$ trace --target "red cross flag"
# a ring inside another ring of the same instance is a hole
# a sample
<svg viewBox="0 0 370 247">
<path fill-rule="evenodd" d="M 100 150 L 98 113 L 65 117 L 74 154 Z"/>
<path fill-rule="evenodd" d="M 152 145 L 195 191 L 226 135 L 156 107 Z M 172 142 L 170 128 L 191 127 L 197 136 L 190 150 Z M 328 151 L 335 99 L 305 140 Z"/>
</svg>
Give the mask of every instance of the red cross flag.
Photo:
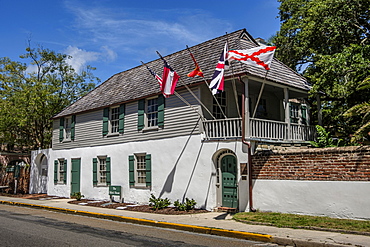
<svg viewBox="0 0 370 247">
<path fill-rule="evenodd" d="M 276 47 L 274 46 L 264 46 L 262 47 L 257 47 L 245 50 L 230 50 L 228 53 L 228 60 L 237 60 L 243 63 L 256 66 L 261 66 L 267 70 L 271 69 L 270 68 L 270 64 L 273 58 Z"/>
</svg>

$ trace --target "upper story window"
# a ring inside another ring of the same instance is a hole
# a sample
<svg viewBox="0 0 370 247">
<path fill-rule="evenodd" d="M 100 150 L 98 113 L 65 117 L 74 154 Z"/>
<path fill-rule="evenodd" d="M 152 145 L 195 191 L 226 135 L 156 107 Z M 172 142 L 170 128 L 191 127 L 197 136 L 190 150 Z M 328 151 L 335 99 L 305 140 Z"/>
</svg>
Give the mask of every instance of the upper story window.
<svg viewBox="0 0 370 247">
<path fill-rule="evenodd" d="M 75 125 L 76 117 L 75 115 L 71 115 L 73 116 L 65 117 L 60 119 L 59 132 L 59 140 L 60 142 L 67 141 L 73 141 L 75 137 Z"/>
<path fill-rule="evenodd" d="M 163 127 L 164 125 L 164 98 L 161 94 L 160 96 L 153 98 L 143 99 L 138 101 L 138 130 L 149 129 L 156 129 L 159 127 Z"/>
<path fill-rule="evenodd" d="M 109 116 L 110 129 L 110 133 L 118 133 L 119 131 L 119 107 L 113 107 L 115 108 L 111 108 L 109 113 L 110 117 Z"/>
<path fill-rule="evenodd" d="M 157 99 L 159 98 L 154 98 L 146 100 L 146 117 L 147 127 L 157 126 L 158 124 L 158 104 Z"/>
<path fill-rule="evenodd" d="M 65 136 L 65 140 L 71 140 L 71 124 L 72 120 L 71 122 L 72 118 L 70 117 L 66 117 L 64 121 L 65 129 L 64 127 Z"/>
<path fill-rule="evenodd" d="M 103 125 L 102 129 L 103 135 L 104 136 L 111 134 L 116 134 L 125 132 L 124 131 L 124 124 L 125 110 L 125 106 L 126 105 L 122 104 L 120 106 L 110 107 L 104 108 L 103 113 Z"/>
<path fill-rule="evenodd" d="M 226 104 L 227 100 L 226 97 L 226 93 L 224 90 L 223 92 L 217 93 L 213 99 L 213 114 L 216 119 L 220 119 L 224 118 L 224 114 L 226 114 Z"/>
</svg>

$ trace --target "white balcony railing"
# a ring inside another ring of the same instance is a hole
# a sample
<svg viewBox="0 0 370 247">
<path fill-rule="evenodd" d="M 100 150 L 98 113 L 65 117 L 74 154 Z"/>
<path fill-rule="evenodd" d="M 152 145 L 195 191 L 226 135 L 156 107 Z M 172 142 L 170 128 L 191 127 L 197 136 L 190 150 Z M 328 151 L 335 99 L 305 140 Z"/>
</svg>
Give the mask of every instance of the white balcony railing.
<svg viewBox="0 0 370 247">
<path fill-rule="evenodd" d="M 314 126 L 309 126 L 297 124 L 288 124 L 284 122 L 270 120 L 258 119 L 250 119 L 249 127 L 249 135 L 246 131 L 246 139 L 266 140 L 286 142 L 293 141 L 313 141 L 315 137 L 315 130 Z M 235 139 L 241 138 L 242 133 L 241 128 L 241 118 L 229 118 L 231 119 L 205 120 L 203 124 L 205 136 L 205 140 Z"/>
</svg>

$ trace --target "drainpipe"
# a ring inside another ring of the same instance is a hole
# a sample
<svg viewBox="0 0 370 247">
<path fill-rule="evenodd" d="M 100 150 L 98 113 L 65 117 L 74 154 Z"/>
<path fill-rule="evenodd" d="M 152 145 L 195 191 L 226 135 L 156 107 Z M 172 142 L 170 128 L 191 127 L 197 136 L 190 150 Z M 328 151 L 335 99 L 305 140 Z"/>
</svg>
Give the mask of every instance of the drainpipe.
<svg viewBox="0 0 370 247">
<path fill-rule="evenodd" d="M 248 147 L 248 172 L 249 192 L 249 208 L 250 212 L 256 212 L 256 209 L 253 208 L 253 193 L 252 174 L 252 164 L 251 151 L 251 147 L 250 143 L 245 140 L 245 96 L 243 92 L 242 97 L 243 101 L 242 108 L 242 143 L 247 145 Z M 244 82 L 239 78 L 243 83 L 245 87 L 246 86 Z M 248 102 L 247 102 L 248 104 L 250 103 Z"/>
</svg>

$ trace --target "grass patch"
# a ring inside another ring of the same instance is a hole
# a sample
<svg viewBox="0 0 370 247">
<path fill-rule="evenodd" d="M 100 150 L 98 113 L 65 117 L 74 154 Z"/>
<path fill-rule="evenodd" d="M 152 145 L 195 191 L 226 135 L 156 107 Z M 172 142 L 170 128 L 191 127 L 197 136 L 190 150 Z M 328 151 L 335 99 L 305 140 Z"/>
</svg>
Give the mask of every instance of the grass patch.
<svg viewBox="0 0 370 247">
<path fill-rule="evenodd" d="M 362 232 L 370 233 L 370 221 L 360 220 L 341 219 L 326 217 L 289 214 L 270 212 L 242 212 L 234 215 L 233 219 L 240 221 L 244 221 L 250 223 L 262 224 L 266 224 L 278 227 L 300 228 L 323 229 L 333 229 L 341 231 Z"/>
</svg>

